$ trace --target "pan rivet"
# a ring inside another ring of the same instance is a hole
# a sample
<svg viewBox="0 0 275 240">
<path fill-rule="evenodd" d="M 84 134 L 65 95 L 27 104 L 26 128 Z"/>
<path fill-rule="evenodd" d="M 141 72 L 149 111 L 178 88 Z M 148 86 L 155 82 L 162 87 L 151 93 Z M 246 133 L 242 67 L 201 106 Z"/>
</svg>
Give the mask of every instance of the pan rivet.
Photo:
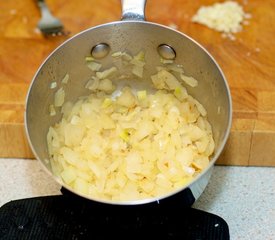
<svg viewBox="0 0 275 240">
<path fill-rule="evenodd" d="M 108 44 L 104 43 L 101 43 L 96 45 L 92 48 L 91 52 L 92 56 L 97 59 L 100 59 L 108 55 L 108 54 L 110 50 L 110 46 Z"/>
<path fill-rule="evenodd" d="M 170 46 L 166 44 L 162 44 L 158 46 L 157 50 L 159 54 L 163 59 L 170 60 L 174 60 L 176 57 L 176 53 L 174 49 Z"/>
</svg>

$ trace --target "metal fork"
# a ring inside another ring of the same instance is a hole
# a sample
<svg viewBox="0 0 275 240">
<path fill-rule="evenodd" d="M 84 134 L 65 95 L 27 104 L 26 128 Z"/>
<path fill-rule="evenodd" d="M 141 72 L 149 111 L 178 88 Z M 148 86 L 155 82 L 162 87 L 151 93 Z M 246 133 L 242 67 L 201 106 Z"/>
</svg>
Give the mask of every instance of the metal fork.
<svg viewBox="0 0 275 240">
<path fill-rule="evenodd" d="M 63 35 L 64 33 L 64 27 L 61 21 L 57 18 L 52 15 L 49 9 L 44 0 L 37 0 L 37 3 L 40 9 L 41 13 L 41 18 L 39 21 L 37 26 L 44 35 L 53 35 L 51 36 L 59 35 Z"/>
</svg>

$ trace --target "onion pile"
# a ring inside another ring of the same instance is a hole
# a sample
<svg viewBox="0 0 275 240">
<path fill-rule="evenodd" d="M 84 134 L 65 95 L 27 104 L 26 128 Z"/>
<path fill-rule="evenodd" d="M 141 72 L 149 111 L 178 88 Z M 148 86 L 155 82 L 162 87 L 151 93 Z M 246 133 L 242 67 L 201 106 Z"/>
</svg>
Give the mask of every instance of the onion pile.
<svg viewBox="0 0 275 240">
<path fill-rule="evenodd" d="M 122 87 L 119 94 L 112 94 L 118 89 L 112 80 L 113 73 L 120 72 L 116 66 L 100 72 L 102 65 L 89 58 L 88 67 L 95 73 L 85 86 L 92 93 L 88 96 L 82 97 L 74 103 L 68 101 L 64 102 L 65 94 L 63 88 L 56 90 L 55 103 L 50 106 L 50 114 L 52 115 L 60 108 L 63 115 L 61 121 L 50 127 L 47 136 L 48 149 L 53 172 L 67 185 L 79 193 L 97 200 L 116 201 L 129 201 L 163 196 L 186 185 L 209 164 L 209 158 L 212 154 L 215 146 L 210 125 L 207 119 L 207 112 L 198 101 L 188 94 L 184 84 L 188 84 L 193 87 L 197 86 L 198 82 L 195 78 L 185 76 L 181 66 L 170 64 L 157 68 L 157 73 L 151 77 L 152 84 L 157 91 L 151 93 L 146 90 L 135 90 L 128 86 Z M 144 56 L 142 52 L 133 57 L 125 53 L 118 52 L 113 54 L 113 58 L 121 58 L 133 65 L 132 74 L 139 78 L 143 78 Z M 70 76 L 66 75 L 66 84 Z M 179 74 L 179 81 L 175 73 Z"/>
</svg>

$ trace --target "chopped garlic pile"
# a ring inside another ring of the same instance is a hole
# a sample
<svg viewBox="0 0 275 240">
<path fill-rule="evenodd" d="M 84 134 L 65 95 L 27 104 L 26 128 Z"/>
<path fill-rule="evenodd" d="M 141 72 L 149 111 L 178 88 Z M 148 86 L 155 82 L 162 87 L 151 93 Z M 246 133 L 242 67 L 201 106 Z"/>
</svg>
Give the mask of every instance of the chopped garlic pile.
<svg viewBox="0 0 275 240">
<path fill-rule="evenodd" d="M 210 28 L 227 34 L 239 32 L 242 30 L 242 24 L 246 18 L 250 18 L 250 15 L 245 13 L 241 5 L 236 2 L 232 1 L 227 1 L 223 3 L 216 3 L 211 6 L 202 6 L 193 17 L 191 21 L 205 25 Z"/>
<path fill-rule="evenodd" d="M 210 125 L 207 119 L 207 112 L 198 101 L 188 94 L 184 84 L 196 87 L 198 82 L 195 78 L 184 76 L 182 66 L 168 64 L 157 68 L 157 73 L 151 76 L 151 81 L 157 92 L 148 92 L 144 89 L 136 91 L 127 86 L 123 87 L 119 95 L 112 95 L 116 88 L 111 76 L 119 70 L 115 66 L 100 72 L 96 71 L 85 87 L 92 92 L 89 96 L 79 98 L 75 103 L 68 101 L 62 104 L 61 111 L 63 115 L 61 121 L 50 127 L 47 135 L 48 149 L 54 174 L 60 177 L 63 182 L 78 192 L 94 199 L 112 201 L 129 201 L 161 196 L 186 185 L 209 164 L 209 158 L 213 152 L 215 146 Z M 132 74 L 141 78 L 145 62 L 143 53 L 133 58 L 123 53 L 115 53 L 113 57 L 126 57 L 133 66 Z M 55 106 L 60 106 L 64 101 L 63 89 L 61 87 L 56 93 Z M 87 66 L 91 69 L 91 61 Z M 92 67 L 93 71 L 100 67 Z"/>
</svg>

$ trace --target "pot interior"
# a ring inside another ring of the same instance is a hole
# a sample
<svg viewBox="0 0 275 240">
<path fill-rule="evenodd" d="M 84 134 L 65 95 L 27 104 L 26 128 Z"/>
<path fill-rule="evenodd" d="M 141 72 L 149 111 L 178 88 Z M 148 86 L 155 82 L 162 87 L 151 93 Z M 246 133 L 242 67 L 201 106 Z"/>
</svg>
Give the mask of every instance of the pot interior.
<svg viewBox="0 0 275 240">
<path fill-rule="evenodd" d="M 161 44 L 166 44 L 172 47 L 176 53 L 175 63 L 183 65 L 185 71 L 185 75 L 195 77 L 199 83 L 197 87 L 193 88 L 187 86 L 188 93 L 199 101 L 206 109 L 208 113 L 208 119 L 213 129 L 214 138 L 216 146 L 211 165 L 215 162 L 220 153 L 223 148 L 228 135 L 231 122 L 231 103 L 229 90 L 223 74 L 212 57 L 200 46 L 187 36 L 171 29 L 157 24 L 139 21 L 122 21 L 120 22 L 114 22 L 89 29 L 68 40 L 53 52 L 45 61 L 39 69 L 32 83 L 27 100 L 26 117 L 26 124 L 28 136 L 34 153 L 51 173 L 46 138 L 49 127 L 58 121 L 61 117 L 60 111 L 53 117 L 49 115 L 49 105 L 53 103 L 55 91 L 50 89 L 50 85 L 54 80 L 59 85 L 66 73 L 70 74 L 70 82 L 64 87 L 65 93 L 65 101 L 71 100 L 74 101 L 80 96 L 84 96 L 90 93 L 85 87 L 88 79 L 91 74 L 91 70 L 85 65 L 85 57 L 90 55 L 91 49 L 96 45 L 100 43 L 107 43 L 110 47 L 110 51 L 109 55 L 99 61 L 105 66 L 112 66 L 112 58 L 111 54 L 118 51 L 125 52 L 135 55 L 142 50 L 145 52 L 145 59 L 144 80 L 135 82 L 133 86 L 137 88 L 143 88 L 152 89 L 151 85 L 150 76 L 156 72 L 156 66 L 160 66 L 160 56 L 156 48 Z"/>
</svg>

